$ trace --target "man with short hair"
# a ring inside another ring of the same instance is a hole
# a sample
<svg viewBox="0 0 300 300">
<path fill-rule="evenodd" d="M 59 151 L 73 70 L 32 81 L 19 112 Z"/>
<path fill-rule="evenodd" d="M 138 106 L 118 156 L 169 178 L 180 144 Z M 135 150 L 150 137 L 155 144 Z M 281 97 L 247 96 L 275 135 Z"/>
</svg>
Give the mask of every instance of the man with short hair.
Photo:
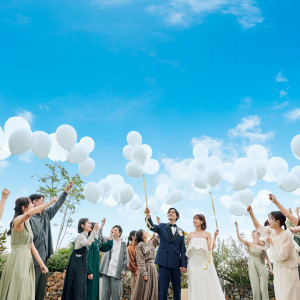
<svg viewBox="0 0 300 300">
<path fill-rule="evenodd" d="M 170 208 L 168 212 L 168 217 L 169 223 L 161 223 L 158 225 L 154 225 L 150 215 L 150 211 L 147 207 L 145 210 L 147 225 L 150 230 L 159 234 L 160 242 L 156 257 L 155 264 L 159 265 L 159 300 L 167 300 L 169 284 L 171 280 L 173 290 L 174 300 L 181 300 L 181 273 L 185 273 L 187 269 L 187 258 L 185 254 L 186 252 L 184 237 L 184 233 L 181 229 L 177 227 L 176 222 L 179 218 L 179 212 L 174 208 Z"/>
<path fill-rule="evenodd" d="M 100 273 L 102 277 L 103 276 L 101 288 L 101 300 L 121 300 L 122 294 L 122 284 L 121 280 L 124 276 L 129 264 L 129 258 L 126 243 L 120 239 L 122 234 L 122 230 L 121 226 L 117 225 L 112 228 L 111 233 L 113 237 L 113 246 L 111 250 L 102 254 L 100 269 Z"/>
<path fill-rule="evenodd" d="M 47 209 L 42 212 L 35 215 L 30 218 L 30 223 L 34 237 L 33 236 L 33 241 L 38 252 L 41 258 L 47 267 L 47 261 L 54 252 L 53 250 L 53 246 L 51 230 L 50 222 L 59 210 L 64 203 L 68 194 L 74 184 L 70 181 L 62 194 L 54 205 Z M 35 269 L 35 300 L 43 300 L 45 294 L 47 279 L 47 275 L 42 273 L 40 269 L 39 265 L 35 259 L 33 258 Z M 39 206 L 44 204 L 44 196 L 40 194 L 33 194 L 29 196 L 34 206 Z"/>
</svg>

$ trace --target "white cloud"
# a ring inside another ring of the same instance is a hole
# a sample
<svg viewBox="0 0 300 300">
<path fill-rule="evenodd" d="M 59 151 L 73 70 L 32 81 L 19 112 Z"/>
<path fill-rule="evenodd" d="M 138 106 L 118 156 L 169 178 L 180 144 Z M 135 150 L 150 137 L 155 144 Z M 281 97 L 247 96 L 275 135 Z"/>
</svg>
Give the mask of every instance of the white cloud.
<svg viewBox="0 0 300 300">
<path fill-rule="evenodd" d="M 274 136 L 274 132 L 271 132 L 263 133 L 260 127 L 261 118 L 256 115 L 246 117 L 242 118 L 242 121 L 234 128 L 229 130 L 228 133 L 229 137 L 234 138 L 240 137 L 243 138 L 249 139 L 250 142 L 265 142 L 270 139 Z"/>
<path fill-rule="evenodd" d="M 275 76 L 275 80 L 278 82 L 286 82 L 289 80 L 287 78 L 283 76 L 282 72 L 280 72 Z"/>
<path fill-rule="evenodd" d="M 199 23 L 203 22 L 204 17 L 213 13 L 230 14 L 236 16 L 240 25 L 245 29 L 257 26 L 258 24 L 263 22 L 263 18 L 259 8 L 254 0 L 189 0 L 169 0 L 164 4 L 152 5 L 147 8 L 148 13 L 161 16 L 168 26 L 189 26 L 194 23 Z"/>
<path fill-rule="evenodd" d="M 33 115 L 30 111 L 24 110 L 22 111 L 18 113 L 17 112 L 18 116 L 22 117 L 28 121 L 30 123 L 32 123 L 33 119 Z"/>
<path fill-rule="evenodd" d="M 4 171 L 6 168 L 10 167 L 10 165 L 9 161 L 5 160 L 1 160 L 0 163 L 0 172 Z"/>
<path fill-rule="evenodd" d="M 296 108 L 291 111 L 285 114 L 284 116 L 291 121 L 295 121 L 299 119 L 300 119 L 300 108 Z"/>
<path fill-rule="evenodd" d="M 30 163 L 32 160 L 32 152 L 30 151 L 29 151 L 25 152 L 25 153 L 18 156 L 18 159 L 23 162 L 28 163 Z"/>
<path fill-rule="evenodd" d="M 287 106 L 289 103 L 290 102 L 286 101 L 275 105 L 274 108 L 274 109 L 279 110 L 277 109 L 281 109 Z"/>
<path fill-rule="evenodd" d="M 279 94 L 280 98 L 284 97 L 288 95 L 288 92 L 287 91 L 283 89 L 284 90 L 281 90 Z"/>
</svg>

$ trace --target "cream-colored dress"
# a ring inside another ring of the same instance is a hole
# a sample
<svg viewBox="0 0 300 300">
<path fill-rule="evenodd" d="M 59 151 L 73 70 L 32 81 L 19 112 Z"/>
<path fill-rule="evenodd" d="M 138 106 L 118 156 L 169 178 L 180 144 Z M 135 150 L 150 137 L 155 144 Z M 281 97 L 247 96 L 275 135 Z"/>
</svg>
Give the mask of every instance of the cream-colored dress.
<svg viewBox="0 0 300 300">
<path fill-rule="evenodd" d="M 270 236 L 273 241 L 274 246 L 270 246 L 270 253 L 271 259 L 273 263 L 274 281 L 274 285 L 275 293 L 276 300 L 300 300 L 300 287 L 298 271 L 298 265 L 296 251 L 300 250 L 297 249 L 294 241 L 290 232 L 284 231 L 278 235 L 276 233 L 274 230 L 270 229 Z"/>
</svg>

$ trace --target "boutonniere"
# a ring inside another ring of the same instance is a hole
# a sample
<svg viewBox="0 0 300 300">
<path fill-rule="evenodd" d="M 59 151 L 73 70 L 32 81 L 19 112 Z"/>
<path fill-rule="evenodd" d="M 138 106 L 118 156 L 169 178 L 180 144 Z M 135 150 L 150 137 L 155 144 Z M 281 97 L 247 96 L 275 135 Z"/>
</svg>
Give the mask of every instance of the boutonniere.
<svg viewBox="0 0 300 300">
<path fill-rule="evenodd" d="M 183 232 L 179 229 L 178 231 L 178 235 L 181 236 L 183 236 Z"/>
</svg>

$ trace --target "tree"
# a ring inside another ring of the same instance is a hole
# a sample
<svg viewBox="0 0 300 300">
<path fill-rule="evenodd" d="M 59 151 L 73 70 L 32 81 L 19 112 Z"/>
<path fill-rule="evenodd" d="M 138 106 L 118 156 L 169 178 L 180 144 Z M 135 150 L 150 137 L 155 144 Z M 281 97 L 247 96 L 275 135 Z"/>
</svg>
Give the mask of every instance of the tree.
<svg viewBox="0 0 300 300">
<path fill-rule="evenodd" d="M 60 212 L 63 216 L 56 245 L 55 253 L 59 248 L 63 240 L 68 233 L 73 224 L 74 220 L 72 219 L 72 215 L 76 212 L 79 205 L 80 205 L 80 201 L 84 199 L 83 192 L 83 185 L 84 183 L 78 174 L 71 176 L 67 170 L 59 163 L 56 162 L 51 164 L 45 164 L 48 170 L 47 174 L 41 176 L 37 176 L 40 183 L 40 185 L 37 192 L 43 194 L 46 201 L 50 201 L 50 199 L 58 195 L 63 192 L 69 181 L 73 181 L 73 188 L 69 193 L 67 199 L 61 208 Z"/>
</svg>

